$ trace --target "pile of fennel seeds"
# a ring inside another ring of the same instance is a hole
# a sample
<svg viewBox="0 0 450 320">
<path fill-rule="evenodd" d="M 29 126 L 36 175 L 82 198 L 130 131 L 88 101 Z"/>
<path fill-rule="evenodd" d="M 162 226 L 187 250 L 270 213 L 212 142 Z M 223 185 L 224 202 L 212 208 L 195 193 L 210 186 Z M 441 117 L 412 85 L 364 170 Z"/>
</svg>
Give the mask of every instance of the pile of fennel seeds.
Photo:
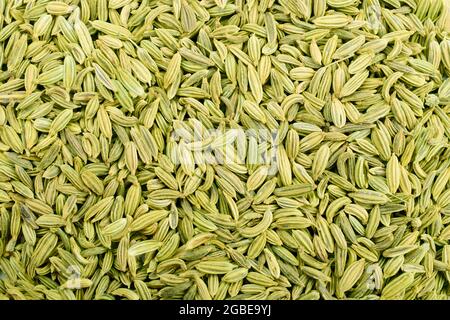
<svg viewBox="0 0 450 320">
<path fill-rule="evenodd" d="M 171 1 L 129 0 L 0 0 L 0 299 L 448 299 L 450 275 L 450 160 L 449 139 L 450 131 L 450 43 L 447 26 L 449 19 L 442 0 L 283 0 L 275 1 L 177 0 Z"/>
</svg>

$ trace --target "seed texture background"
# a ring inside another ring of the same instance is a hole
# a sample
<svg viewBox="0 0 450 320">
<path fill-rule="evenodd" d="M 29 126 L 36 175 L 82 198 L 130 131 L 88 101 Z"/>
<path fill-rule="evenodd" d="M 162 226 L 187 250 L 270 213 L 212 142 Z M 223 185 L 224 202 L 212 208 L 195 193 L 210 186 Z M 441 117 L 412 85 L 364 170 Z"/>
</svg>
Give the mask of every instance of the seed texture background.
<svg viewBox="0 0 450 320">
<path fill-rule="evenodd" d="M 446 0 L 59 0 L 0 0 L 0 299 L 8 299 L 348 299 L 449 299 L 450 274 L 450 17 Z"/>
</svg>

